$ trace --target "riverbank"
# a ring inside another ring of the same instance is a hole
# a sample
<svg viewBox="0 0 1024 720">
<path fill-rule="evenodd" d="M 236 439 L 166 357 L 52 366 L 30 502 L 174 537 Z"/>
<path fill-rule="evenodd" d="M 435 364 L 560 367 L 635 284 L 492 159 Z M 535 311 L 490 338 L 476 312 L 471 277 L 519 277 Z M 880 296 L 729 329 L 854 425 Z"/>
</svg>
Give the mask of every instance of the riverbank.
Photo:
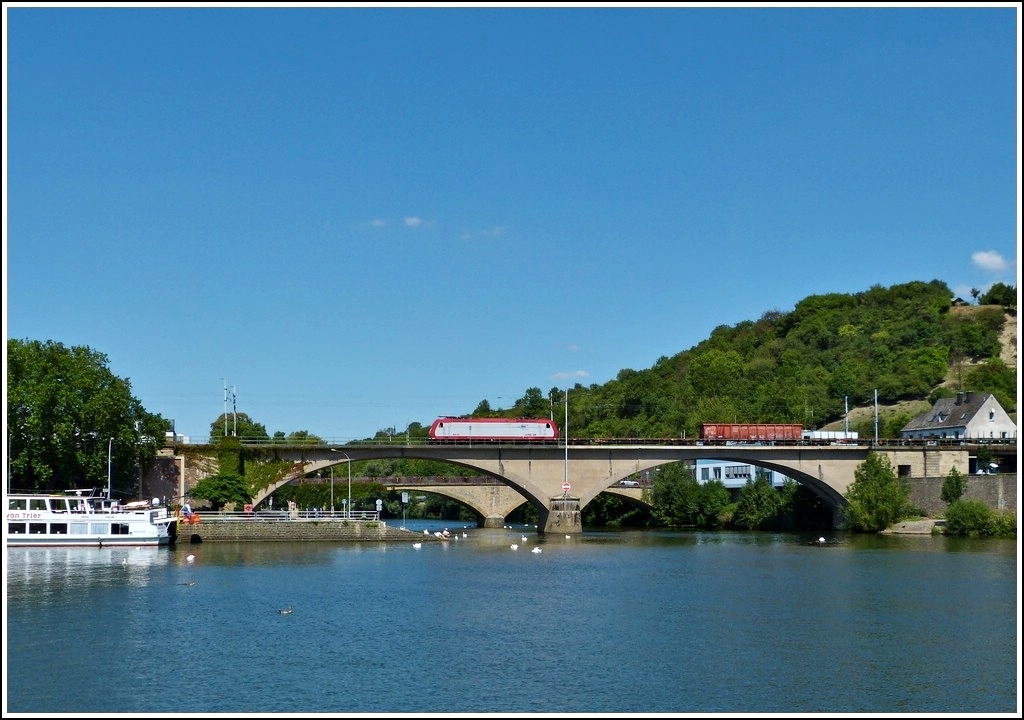
<svg viewBox="0 0 1024 720">
<path fill-rule="evenodd" d="M 909 521 L 902 521 L 882 531 L 883 534 L 932 534 L 937 531 L 942 532 L 945 527 L 946 521 L 942 519 L 930 519 L 925 519 Z"/>
</svg>

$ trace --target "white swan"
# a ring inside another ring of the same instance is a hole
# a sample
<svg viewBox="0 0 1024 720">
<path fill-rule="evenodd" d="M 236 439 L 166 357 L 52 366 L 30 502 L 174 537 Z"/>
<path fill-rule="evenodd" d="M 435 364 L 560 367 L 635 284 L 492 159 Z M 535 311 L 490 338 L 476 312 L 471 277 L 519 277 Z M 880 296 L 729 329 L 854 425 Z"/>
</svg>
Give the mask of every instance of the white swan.
<svg viewBox="0 0 1024 720">
<path fill-rule="evenodd" d="M 532 548 L 531 552 L 537 554 L 541 553 L 542 549 L 538 546 L 537 546 L 533 548 Z"/>
<path fill-rule="evenodd" d="M 428 529 L 424 529 L 423 532 L 423 533 L 425 536 L 429 536 L 430 535 L 430 531 Z"/>
<path fill-rule="evenodd" d="M 522 535 L 524 536 L 521 536 L 521 540 L 524 544 L 525 543 L 529 540 L 528 539 L 526 535 Z"/>
<path fill-rule="evenodd" d="M 122 566 L 126 566 L 128 565 L 128 561 L 126 556 L 125 558 L 122 559 Z"/>
<path fill-rule="evenodd" d="M 511 544 L 510 546 L 511 550 L 515 551 L 518 550 L 518 544 Z"/>
<path fill-rule="evenodd" d="M 823 537 L 819 537 L 818 542 L 820 544 L 824 544 L 826 541 L 827 540 Z"/>
<path fill-rule="evenodd" d="M 422 547 L 422 543 L 420 542 L 417 542 L 412 544 L 415 549 L 419 549 Z"/>
</svg>

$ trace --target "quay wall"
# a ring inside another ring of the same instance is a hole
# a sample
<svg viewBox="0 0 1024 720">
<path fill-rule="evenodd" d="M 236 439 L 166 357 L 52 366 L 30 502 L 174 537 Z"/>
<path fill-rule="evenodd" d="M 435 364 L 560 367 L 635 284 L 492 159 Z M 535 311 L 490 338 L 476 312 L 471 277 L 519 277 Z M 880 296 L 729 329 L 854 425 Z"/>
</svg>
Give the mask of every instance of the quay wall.
<svg viewBox="0 0 1024 720">
<path fill-rule="evenodd" d="M 980 501 L 993 510 L 1004 510 L 1017 511 L 1018 493 L 1018 473 L 1001 473 L 999 474 L 973 475 L 967 476 L 966 490 L 961 499 Z M 948 506 L 941 498 L 941 490 L 945 477 L 925 477 L 921 478 L 905 478 L 909 484 L 911 504 L 933 517 L 943 517 Z"/>
<path fill-rule="evenodd" d="M 271 522 L 241 521 L 224 522 L 212 520 L 202 520 L 197 524 L 178 523 L 176 542 L 180 544 L 211 542 L 335 541 L 356 542 L 365 542 L 438 540 L 432 536 L 427 536 L 391 526 L 382 521 L 330 520 L 308 520 L 302 519 Z"/>
</svg>

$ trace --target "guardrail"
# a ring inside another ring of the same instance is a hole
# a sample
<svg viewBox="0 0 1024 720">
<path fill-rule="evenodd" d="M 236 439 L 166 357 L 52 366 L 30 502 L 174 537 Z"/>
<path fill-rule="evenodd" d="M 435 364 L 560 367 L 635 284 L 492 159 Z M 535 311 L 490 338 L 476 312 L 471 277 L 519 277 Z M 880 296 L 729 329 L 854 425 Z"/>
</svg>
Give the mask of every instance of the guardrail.
<svg viewBox="0 0 1024 720">
<path fill-rule="evenodd" d="M 223 511 L 200 511 L 196 513 L 200 519 L 200 523 L 284 522 L 313 520 L 318 521 L 379 521 L 379 513 L 375 511 L 345 511 L 313 510 L 283 511 L 261 510 L 253 512 Z M 181 515 L 180 521 L 187 522 Z"/>
</svg>

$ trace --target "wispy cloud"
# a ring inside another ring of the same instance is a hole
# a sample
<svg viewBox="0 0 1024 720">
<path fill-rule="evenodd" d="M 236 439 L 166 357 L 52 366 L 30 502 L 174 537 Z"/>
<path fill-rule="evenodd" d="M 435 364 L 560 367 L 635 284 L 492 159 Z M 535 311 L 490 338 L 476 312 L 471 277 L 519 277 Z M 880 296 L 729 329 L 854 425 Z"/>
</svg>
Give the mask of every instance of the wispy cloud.
<svg viewBox="0 0 1024 720">
<path fill-rule="evenodd" d="M 576 370 L 576 371 L 556 373 L 552 378 L 556 380 L 577 380 L 584 379 L 589 377 L 589 373 L 583 370 Z"/>
<path fill-rule="evenodd" d="M 370 221 L 370 226 L 374 228 L 381 228 L 387 226 L 387 221 L 383 219 L 374 219 Z"/>
<path fill-rule="evenodd" d="M 404 222 L 407 227 L 413 227 L 411 228 L 419 227 L 425 223 L 425 222 L 422 218 L 414 216 L 409 216 L 404 218 Z"/>
<path fill-rule="evenodd" d="M 995 272 L 1002 271 L 1007 267 L 1007 263 L 1000 253 L 993 251 L 979 251 L 972 254 L 972 260 L 975 265 L 983 270 Z"/>
</svg>

